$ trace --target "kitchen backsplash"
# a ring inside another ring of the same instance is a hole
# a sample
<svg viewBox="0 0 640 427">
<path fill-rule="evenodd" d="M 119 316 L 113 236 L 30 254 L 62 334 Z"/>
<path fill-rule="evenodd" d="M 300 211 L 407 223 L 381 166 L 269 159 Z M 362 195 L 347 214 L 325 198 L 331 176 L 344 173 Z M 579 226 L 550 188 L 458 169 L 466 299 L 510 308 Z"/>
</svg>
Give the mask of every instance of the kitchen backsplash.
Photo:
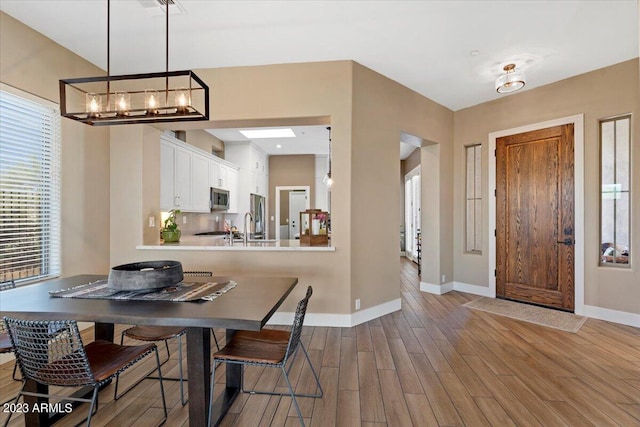
<svg viewBox="0 0 640 427">
<path fill-rule="evenodd" d="M 179 222 L 179 226 L 182 231 L 182 235 L 192 235 L 200 232 L 215 231 L 219 231 L 224 230 L 224 223 L 225 215 L 221 213 L 184 213 L 180 215 Z M 184 225 L 183 218 L 187 218 L 187 223 Z"/>
</svg>

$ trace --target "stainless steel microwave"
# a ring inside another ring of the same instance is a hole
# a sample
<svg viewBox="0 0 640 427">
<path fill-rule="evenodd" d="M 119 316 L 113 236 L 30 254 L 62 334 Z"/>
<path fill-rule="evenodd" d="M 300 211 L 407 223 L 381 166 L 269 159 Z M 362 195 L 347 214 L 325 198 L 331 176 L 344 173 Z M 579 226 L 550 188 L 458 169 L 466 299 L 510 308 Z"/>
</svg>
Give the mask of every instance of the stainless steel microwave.
<svg viewBox="0 0 640 427">
<path fill-rule="evenodd" d="M 229 210 L 229 191 L 212 187 L 210 190 L 210 207 L 212 211 Z"/>
</svg>

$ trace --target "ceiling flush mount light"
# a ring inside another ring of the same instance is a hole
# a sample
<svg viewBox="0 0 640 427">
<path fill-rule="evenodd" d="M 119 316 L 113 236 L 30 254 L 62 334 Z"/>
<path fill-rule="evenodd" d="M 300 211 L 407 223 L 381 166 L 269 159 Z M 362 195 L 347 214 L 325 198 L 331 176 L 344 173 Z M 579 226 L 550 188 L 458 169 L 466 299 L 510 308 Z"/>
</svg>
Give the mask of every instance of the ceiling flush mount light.
<svg viewBox="0 0 640 427">
<path fill-rule="evenodd" d="M 276 129 L 265 129 L 243 130 L 238 131 L 247 138 L 252 139 L 279 138 L 283 138 L 294 137 L 296 136 L 292 129 L 288 128 L 280 128 Z"/>
<path fill-rule="evenodd" d="M 520 89 L 525 86 L 525 77 L 524 73 L 520 71 L 516 71 L 516 64 L 508 64 L 503 67 L 505 73 L 500 75 L 496 80 L 495 87 L 498 93 L 509 93 L 514 92 Z"/>
<path fill-rule="evenodd" d="M 106 125 L 171 122 L 209 120 L 209 88 L 192 70 L 169 71 L 169 2 L 166 2 L 166 53 L 165 57 L 166 67 L 165 72 L 111 76 L 110 71 L 110 0 L 107 0 L 107 76 L 64 79 L 60 81 L 60 108 L 62 116 L 93 126 Z"/>
<path fill-rule="evenodd" d="M 328 171 L 326 175 L 324 176 L 323 181 L 326 186 L 330 189 L 333 183 L 332 177 L 331 164 L 331 127 L 326 127 L 329 132 L 329 144 L 328 165 Z"/>
</svg>

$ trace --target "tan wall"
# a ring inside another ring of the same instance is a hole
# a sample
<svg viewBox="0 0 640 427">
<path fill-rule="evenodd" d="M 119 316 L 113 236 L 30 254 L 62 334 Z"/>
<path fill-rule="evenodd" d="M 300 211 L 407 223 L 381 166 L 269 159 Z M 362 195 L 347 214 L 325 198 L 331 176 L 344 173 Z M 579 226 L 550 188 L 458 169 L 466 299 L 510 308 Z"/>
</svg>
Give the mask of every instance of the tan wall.
<svg viewBox="0 0 640 427">
<path fill-rule="evenodd" d="M 488 162 L 493 160 L 491 154 L 487 152 L 488 133 L 584 113 L 584 154 L 585 170 L 584 177 L 575 177 L 584 180 L 585 240 L 585 304 L 605 308 L 635 313 L 640 313 L 640 269 L 618 269 L 599 267 L 599 158 L 598 119 L 632 112 L 632 143 L 637 147 L 640 130 L 639 81 L 638 58 L 535 89 L 519 93 L 491 102 L 459 111 L 454 114 L 455 162 L 454 186 L 455 190 L 454 207 L 455 218 L 454 253 L 456 259 L 455 281 L 488 287 L 488 234 L 493 231 L 486 229 L 482 256 L 463 254 L 464 207 L 464 144 L 483 143 L 483 194 L 487 194 L 488 185 L 487 176 Z M 640 248 L 640 201 L 640 197 L 632 197 L 632 248 Z M 640 150 L 632 148 L 632 189 L 640 189 Z M 483 205 L 483 214 L 488 216 L 488 204 L 486 196 Z M 638 263 L 638 259 L 634 256 L 632 263 Z"/>
<path fill-rule="evenodd" d="M 62 275 L 67 276 L 82 273 L 107 273 L 109 266 L 109 132 L 106 128 L 93 128 L 65 119 L 61 119 L 61 163 L 62 167 L 61 204 L 61 252 Z M 3 83 L 52 101 L 59 104 L 58 80 L 62 78 L 102 75 L 103 71 L 4 13 L 0 12 L 0 79 Z"/>
<path fill-rule="evenodd" d="M 400 205 L 400 193 L 397 181 L 400 171 L 399 140 L 402 131 L 436 143 L 440 151 L 440 162 L 451 166 L 453 158 L 452 139 L 453 113 L 440 105 L 361 65 L 354 64 L 352 157 L 350 172 L 353 211 L 350 220 L 352 263 L 351 279 L 353 298 L 360 298 L 363 304 L 369 305 L 380 296 L 387 301 L 400 297 L 399 289 L 396 285 L 399 274 L 399 225 L 401 221 L 399 210 L 390 207 Z M 444 167 L 436 182 L 443 182 L 440 190 L 423 196 L 423 203 L 438 207 L 437 215 L 429 224 L 441 233 L 424 244 L 435 252 L 425 273 L 437 276 L 442 271 L 449 275 L 453 272 L 451 240 L 453 233 L 451 221 L 446 218 L 452 218 L 451 204 L 446 204 L 451 192 L 452 167 Z M 334 176 L 335 186 L 340 185 L 342 177 Z M 422 224 L 427 224 L 424 210 Z"/>
<path fill-rule="evenodd" d="M 224 142 L 204 130 L 186 130 L 186 142 L 208 153 L 224 158 Z"/>
<path fill-rule="evenodd" d="M 275 215 L 275 204 L 276 198 L 275 187 L 280 186 L 310 186 L 310 201 L 315 200 L 315 155 L 287 155 L 285 156 L 269 156 L 269 195 L 268 200 L 269 218 L 269 238 L 275 238 L 275 228 L 279 226 L 277 219 L 271 222 L 270 218 Z M 288 208 L 286 212 L 280 212 L 281 216 L 288 217 Z M 312 201 L 311 208 L 314 208 Z"/>
</svg>

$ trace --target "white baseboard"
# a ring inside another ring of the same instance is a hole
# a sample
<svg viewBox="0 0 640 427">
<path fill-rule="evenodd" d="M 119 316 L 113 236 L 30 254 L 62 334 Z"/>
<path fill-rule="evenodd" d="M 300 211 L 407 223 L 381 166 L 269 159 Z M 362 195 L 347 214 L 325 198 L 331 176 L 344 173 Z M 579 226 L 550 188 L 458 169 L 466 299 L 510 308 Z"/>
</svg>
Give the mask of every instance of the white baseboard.
<svg viewBox="0 0 640 427">
<path fill-rule="evenodd" d="M 593 306 L 585 305 L 583 315 L 589 317 L 601 320 L 622 324 L 635 327 L 640 327 L 640 314 L 626 312 L 614 310 Z"/>
<path fill-rule="evenodd" d="M 313 313 L 306 313 L 304 325 L 311 326 L 344 327 L 351 327 L 402 309 L 401 308 L 401 298 L 397 299 L 349 314 Z M 294 317 L 294 313 L 288 312 L 276 312 L 267 323 L 270 325 L 291 325 Z"/>
<path fill-rule="evenodd" d="M 442 295 L 455 289 L 453 287 L 453 282 L 449 282 L 441 285 L 433 284 L 426 282 L 420 281 L 420 290 L 425 292 L 438 295 Z"/>
<path fill-rule="evenodd" d="M 472 294 L 481 296 L 490 297 L 495 297 L 488 286 L 482 286 L 469 284 L 461 282 L 454 282 L 453 290 Z"/>
</svg>

